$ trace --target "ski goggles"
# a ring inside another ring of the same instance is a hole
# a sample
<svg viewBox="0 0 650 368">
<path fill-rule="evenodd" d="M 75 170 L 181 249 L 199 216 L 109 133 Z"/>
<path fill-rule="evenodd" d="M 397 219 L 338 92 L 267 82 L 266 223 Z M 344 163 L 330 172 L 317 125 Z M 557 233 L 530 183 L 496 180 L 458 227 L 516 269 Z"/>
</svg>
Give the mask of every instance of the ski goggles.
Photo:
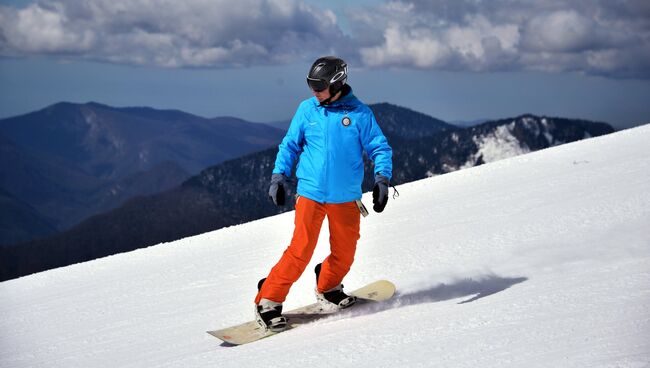
<svg viewBox="0 0 650 368">
<path fill-rule="evenodd" d="M 310 89 L 311 89 L 316 92 L 321 92 L 328 88 L 330 84 L 328 81 L 321 79 L 316 79 L 307 77 L 307 83 Z"/>
</svg>

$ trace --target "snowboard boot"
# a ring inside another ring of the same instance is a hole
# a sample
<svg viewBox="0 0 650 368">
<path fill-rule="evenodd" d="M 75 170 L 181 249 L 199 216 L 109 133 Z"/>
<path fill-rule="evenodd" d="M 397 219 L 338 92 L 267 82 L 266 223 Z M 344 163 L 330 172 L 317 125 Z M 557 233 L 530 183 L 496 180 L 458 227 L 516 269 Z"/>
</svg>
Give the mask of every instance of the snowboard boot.
<svg viewBox="0 0 650 368">
<path fill-rule="evenodd" d="M 259 304 L 255 306 L 255 312 L 256 320 L 261 327 L 272 332 L 279 332 L 284 331 L 287 327 L 287 319 L 282 314 L 282 304 L 265 299 L 262 299 Z"/>
<path fill-rule="evenodd" d="M 256 320 L 261 327 L 272 332 L 281 332 L 287 328 L 287 319 L 282 314 L 282 303 L 275 302 L 264 298 L 262 298 L 259 304 L 255 306 L 255 314 Z M 258 292 L 263 284 L 265 279 L 261 279 L 258 284 Z"/>
<path fill-rule="evenodd" d="M 324 307 L 331 306 L 335 307 L 337 309 L 344 309 L 349 307 L 356 303 L 357 297 L 348 295 L 343 292 L 343 284 L 340 284 L 334 288 L 333 288 L 322 293 L 318 292 L 318 288 L 315 289 L 317 301 Z M 318 264 L 315 268 L 316 280 L 317 285 L 321 268 L 321 264 Z"/>
</svg>

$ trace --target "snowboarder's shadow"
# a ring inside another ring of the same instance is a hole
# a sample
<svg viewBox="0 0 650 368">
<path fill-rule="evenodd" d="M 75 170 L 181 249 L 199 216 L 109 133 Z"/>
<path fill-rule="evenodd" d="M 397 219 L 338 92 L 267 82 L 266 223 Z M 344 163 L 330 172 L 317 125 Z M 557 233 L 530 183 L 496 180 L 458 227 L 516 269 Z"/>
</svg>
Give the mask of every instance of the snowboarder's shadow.
<svg viewBox="0 0 650 368">
<path fill-rule="evenodd" d="M 459 304 L 470 303 L 505 290 L 517 284 L 529 280 L 525 277 L 502 277 L 494 275 L 488 275 L 474 278 L 460 279 L 447 284 L 441 283 L 425 289 L 403 294 L 398 293 L 394 299 L 396 306 L 401 306 L 442 301 L 466 297 L 471 297 L 458 303 Z"/>
<path fill-rule="evenodd" d="M 360 306 L 351 308 L 349 311 L 343 311 L 332 316 L 332 319 L 344 318 L 353 316 L 371 314 L 397 308 L 413 305 L 438 302 L 467 297 L 469 298 L 457 302 L 460 304 L 470 303 L 505 290 L 517 284 L 529 279 L 525 277 L 501 277 L 492 274 L 473 278 L 459 279 L 449 283 L 440 283 L 424 289 L 417 290 L 410 292 L 397 292 L 393 298 L 387 301 L 378 303 L 364 303 Z"/>
</svg>

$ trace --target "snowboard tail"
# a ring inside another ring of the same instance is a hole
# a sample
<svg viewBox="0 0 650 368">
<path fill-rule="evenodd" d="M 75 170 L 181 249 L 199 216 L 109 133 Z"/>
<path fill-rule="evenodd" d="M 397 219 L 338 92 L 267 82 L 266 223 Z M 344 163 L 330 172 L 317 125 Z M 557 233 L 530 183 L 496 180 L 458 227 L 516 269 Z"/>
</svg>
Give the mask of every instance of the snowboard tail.
<svg viewBox="0 0 650 368">
<path fill-rule="evenodd" d="M 273 332 L 266 329 L 253 320 L 248 322 L 219 330 L 207 331 L 207 333 L 229 344 L 238 345 L 249 343 L 282 332 Z M 357 301 L 354 305 L 344 310 L 348 310 L 367 303 L 380 302 L 390 299 L 395 294 L 395 286 L 389 281 L 383 280 L 379 280 L 353 291 L 349 295 L 357 296 Z M 288 311 L 284 315 L 288 321 L 286 330 L 290 330 L 300 326 L 337 313 L 340 310 L 324 310 L 321 304 L 314 303 L 309 305 L 301 307 Z"/>
</svg>

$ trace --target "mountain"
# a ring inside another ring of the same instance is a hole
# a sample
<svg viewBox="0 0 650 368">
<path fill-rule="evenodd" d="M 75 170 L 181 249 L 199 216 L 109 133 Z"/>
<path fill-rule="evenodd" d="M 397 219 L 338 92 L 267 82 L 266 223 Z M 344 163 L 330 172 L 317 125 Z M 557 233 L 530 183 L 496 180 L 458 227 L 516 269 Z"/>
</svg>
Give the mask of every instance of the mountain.
<svg viewBox="0 0 650 368">
<path fill-rule="evenodd" d="M 283 121 L 279 121 L 266 123 L 265 124 L 275 128 L 283 130 L 283 131 L 287 131 L 290 125 L 291 121 L 292 120 L 281 120 Z"/>
<path fill-rule="evenodd" d="M 2 343 L 0 347 L 0 367 L 231 367 L 244 368 L 265 365 L 281 367 L 645 367 L 650 360 L 650 234 L 646 228 L 650 222 L 650 124 L 402 185 L 399 199 L 390 202 L 383 213 L 363 218 L 355 262 L 343 284 L 350 290 L 376 279 L 389 279 L 397 285 L 397 295 L 387 303 L 350 309 L 342 313 L 246 346 L 229 347 L 204 332 L 253 319 L 252 302 L 258 280 L 266 275 L 289 241 L 294 221 L 292 212 L 172 242 L 0 283 Z M 306 273 L 294 284 L 284 305 L 286 310 L 315 301 L 313 269 L 329 253 L 326 225 Z"/>
<path fill-rule="evenodd" d="M 490 119 L 482 118 L 483 119 L 465 120 L 460 120 L 450 121 L 449 123 L 455 126 L 463 128 L 467 128 L 487 122 L 492 120 L 494 119 Z"/>
<path fill-rule="evenodd" d="M 406 182 L 430 176 L 438 175 L 495 161 L 583 139 L 611 133 L 615 130 L 608 124 L 581 120 L 523 115 L 518 117 L 491 121 L 465 129 L 452 130 L 445 134 L 439 134 L 431 138 L 400 142 L 400 149 L 396 151 L 394 160 L 400 164 L 400 170 L 394 174 L 396 182 Z"/>
<path fill-rule="evenodd" d="M 272 148 L 209 167 L 172 190 L 154 195 L 138 197 L 111 211 L 89 218 L 66 232 L 47 238 L 0 249 L 6 262 L 0 266 L 0 279 L 6 279 L 147 246 L 246 222 L 287 211 L 293 208 L 293 198 L 290 190 L 288 205 L 281 208 L 272 205 L 267 196 L 269 181 L 278 148 Z M 394 152 L 394 172 L 393 183 L 398 185 L 420 179 L 482 164 L 499 158 L 503 158 L 593 136 L 610 133 L 614 130 L 606 124 L 553 118 L 535 117 L 531 115 L 491 122 L 466 130 L 445 126 L 431 130 L 431 136 L 411 139 L 414 128 L 426 124 L 426 120 L 417 120 L 413 129 L 409 129 L 411 120 L 399 118 L 401 110 L 407 116 L 414 116 L 412 111 L 395 106 L 382 105 L 375 113 L 382 128 L 386 125 L 386 134 Z M 372 190 L 372 164 L 367 162 L 363 190 Z M 387 118 L 383 117 L 384 111 L 391 111 Z M 435 120 L 430 118 L 431 124 L 435 126 Z"/>
<path fill-rule="evenodd" d="M 0 188 L 0 207 L 12 215 L 4 215 L 0 217 L 0 232 L 7 241 L 12 243 L 16 243 L 28 241 L 35 235 L 41 237 L 46 237 L 57 233 L 56 229 L 51 225 L 51 221 L 41 216 L 34 208 L 14 197 L 11 194 Z"/>
<path fill-rule="evenodd" d="M 20 244 L 0 246 L 0 281 L 18 276 L 123 252 L 158 243 L 165 242 L 283 212 L 289 208 L 279 209 L 268 201 L 261 188 L 267 186 L 277 149 L 270 149 L 241 158 L 231 160 L 206 170 L 177 187 L 158 194 L 132 198 L 121 206 L 108 212 L 92 216 L 66 231 L 44 239 L 39 239 Z"/>
<path fill-rule="evenodd" d="M 370 106 L 377 119 L 384 134 L 389 138 L 411 139 L 426 138 L 442 132 L 451 131 L 457 128 L 443 121 L 412 110 L 387 103 L 379 103 Z"/>
<path fill-rule="evenodd" d="M 79 104 L 59 103 L 29 114 L 0 120 L 0 149 L 3 153 L 0 163 L 2 170 L 0 186 L 14 197 L 27 204 L 49 221 L 47 226 L 64 230 L 93 214 L 101 213 L 116 207 L 132 196 L 152 194 L 178 186 L 183 181 L 208 166 L 276 145 L 284 135 L 281 130 L 235 118 L 225 117 L 207 119 L 176 110 L 159 110 L 143 107 L 115 108 L 96 103 Z M 2 207 L 3 216 L 10 215 L 7 208 Z M 2 236 L 0 243 L 9 241 Z"/>
</svg>

